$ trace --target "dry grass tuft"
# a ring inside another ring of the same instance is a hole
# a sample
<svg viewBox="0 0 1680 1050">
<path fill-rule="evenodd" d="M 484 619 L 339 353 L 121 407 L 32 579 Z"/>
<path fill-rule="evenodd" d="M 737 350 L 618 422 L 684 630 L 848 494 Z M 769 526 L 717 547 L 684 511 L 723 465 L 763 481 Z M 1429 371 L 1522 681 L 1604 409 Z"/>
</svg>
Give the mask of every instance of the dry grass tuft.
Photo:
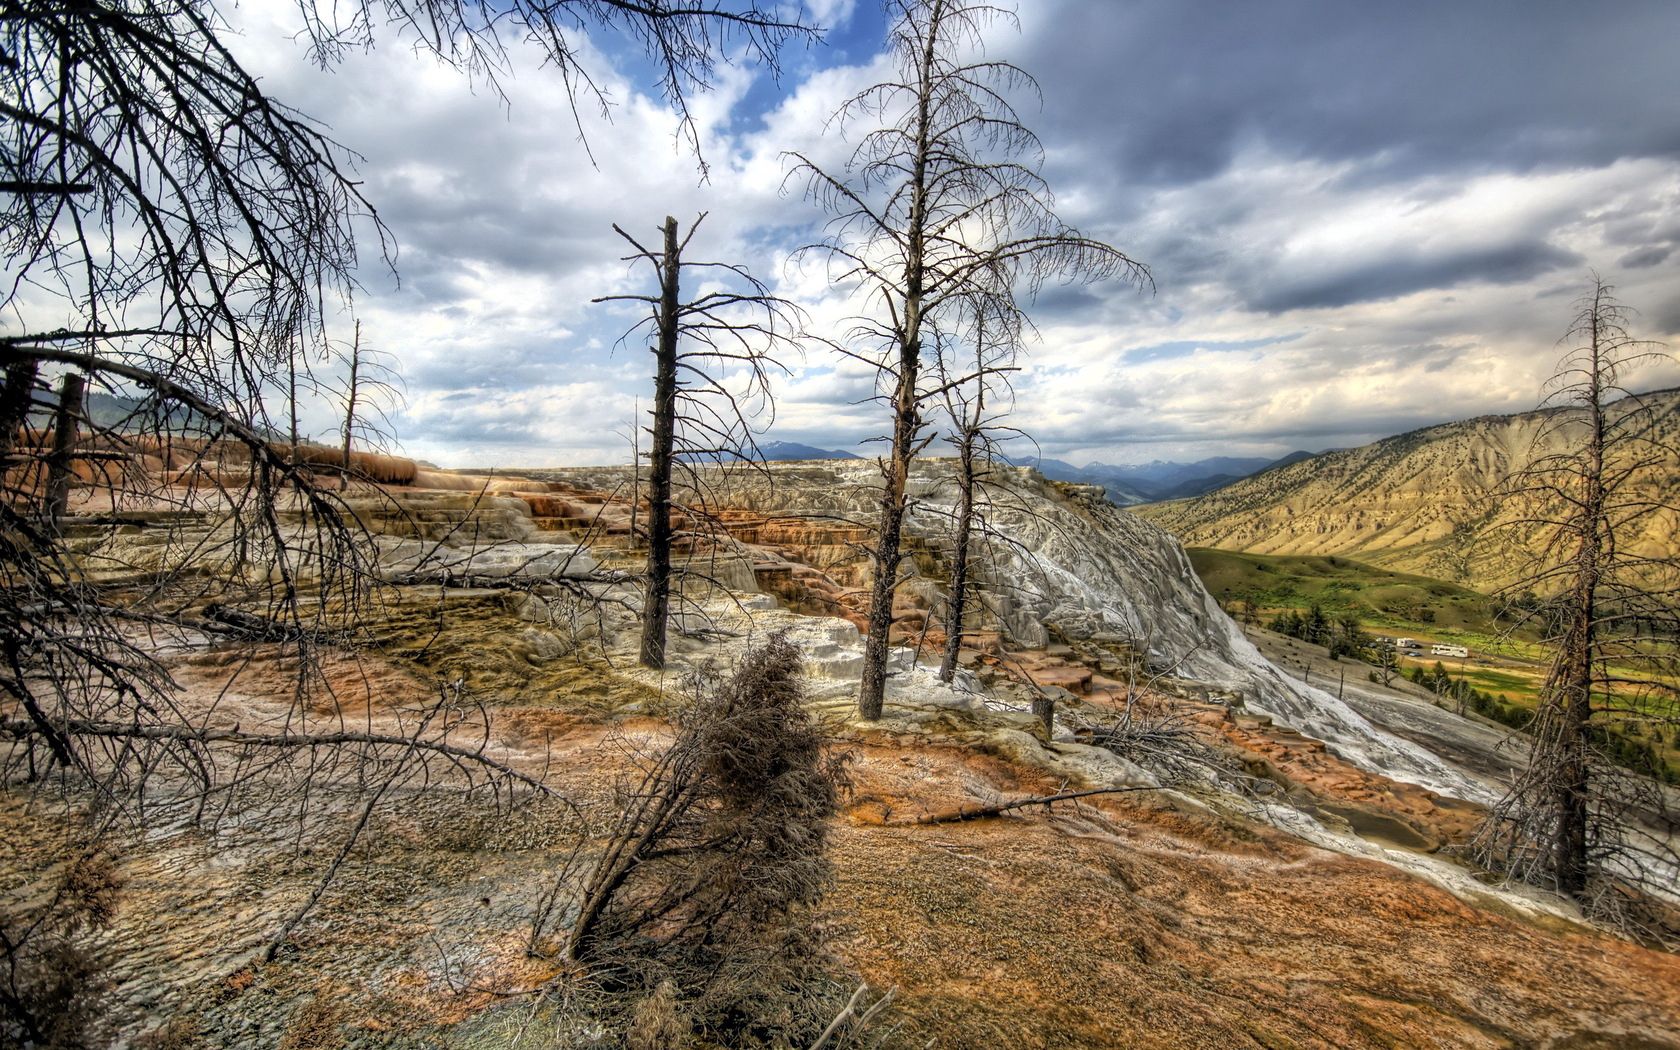
<svg viewBox="0 0 1680 1050">
<path fill-rule="evenodd" d="M 627 1050 L 678 1050 L 693 1044 L 692 1026 L 682 1012 L 677 984 L 670 980 L 665 980 L 655 989 L 654 993 L 641 1001 L 634 1011 L 626 1040 Z"/>
</svg>

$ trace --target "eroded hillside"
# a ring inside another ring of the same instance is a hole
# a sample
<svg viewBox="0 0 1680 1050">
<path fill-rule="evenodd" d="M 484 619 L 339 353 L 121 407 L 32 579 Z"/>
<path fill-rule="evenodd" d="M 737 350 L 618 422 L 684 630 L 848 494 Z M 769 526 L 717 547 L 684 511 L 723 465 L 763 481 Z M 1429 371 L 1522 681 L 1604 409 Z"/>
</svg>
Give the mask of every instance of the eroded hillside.
<svg viewBox="0 0 1680 1050">
<path fill-rule="evenodd" d="M 1486 590 L 1512 581 L 1522 562 L 1510 555 L 1532 539 L 1532 530 L 1522 528 L 1494 535 L 1488 528 L 1511 509 L 1492 498 L 1508 475 L 1563 449 L 1569 434 L 1547 428 L 1551 412 L 1475 418 L 1410 432 L 1357 448 L 1335 451 L 1251 477 L 1194 499 L 1147 505 L 1135 511 L 1165 526 L 1187 545 L 1278 555 L 1343 555 L 1391 569 L 1462 582 Z M 1639 468 L 1629 490 L 1674 504 L 1680 492 L 1680 464 L 1671 455 Z M 1680 526 L 1673 514 L 1658 514 L 1642 522 L 1643 533 L 1631 540 L 1639 553 L 1673 553 L 1673 538 Z M 1657 439 L 1672 448 L 1680 429 L 1680 390 L 1645 395 L 1658 412 Z"/>
</svg>

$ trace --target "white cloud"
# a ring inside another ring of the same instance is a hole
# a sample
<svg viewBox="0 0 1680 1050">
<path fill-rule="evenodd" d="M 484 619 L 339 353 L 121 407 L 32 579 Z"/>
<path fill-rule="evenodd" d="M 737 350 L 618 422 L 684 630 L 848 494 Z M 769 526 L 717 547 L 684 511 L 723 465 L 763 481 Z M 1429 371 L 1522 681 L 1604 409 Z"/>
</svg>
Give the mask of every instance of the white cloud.
<svg viewBox="0 0 1680 1050">
<path fill-rule="evenodd" d="M 1077 294 L 1048 289 L 1037 314 L 1043 336 L 1017 386 L 1017 421 L 1040 438 L 1046 455 L 1115 461 L 1346 444 L 1442 419 L 1532 406 L 1589 264 L 1620 285 L 1624 301 L 1647 310 L 1645 335 L 1680 337 L 1680 166 L 1671 155 L 1546 164 L 1464 161 L 1466 145 L 1432 168 L 1408 139 L 1314 152 L 1286 140 L 1282 115 L 1262 132 L 1232 138 L 1222 164 L 1178 164 L 1193 175 L 1129 182 L 1108 151 L 1112 92 L 1130 92 L 1122 69 L 1095 86 L 1079 80 L 1083 59 L 1041 67 L 1048 99 L 1040 121 L 1063 214 L 1153 265 L 1160 290 L 1152 297 L 1114 286 Z M 359 307 L 368 343 L 401 357 L 411 385 L 401 438 L 407 451 L 442 463 L 564 463 L 624 458 L 624 430 L 649 372 L 637 346 L 612 349 L 627 316 L 588 299 L 637 286 L 611 223 L 650 236 L 661 218 L 710 212 L 696 252 L 740 262 L 811 311 L 813 331 L 839 337 L 852 306 L 820 266 L 789 267 L 788 252 L 818 231 L 824 217 L 787 178 L 786 150 L 805 150 L 837 169 L 851 148 L 826 123 L 837 102 L 889 72 L 886 62 L 813 70 L 757 121 L 733 121 L 756 86 L 751 68 L 729 68 L 693 107 L 712 179 L 702 184 L 671 109 L 638 90 L 600 54 L 591 67 L 615 103 L 610 124 L 584 108 L 585 153 L 559 76 L 519 46 L 505 100 L 393 40 L 326 73 L 307 66 L 288 0 L 238 8 L 245 35 L 234 44 L 277 96 L 329 122 L 337 139 L 364 154 L 367 187 L 402 246 L 400 290 L 369 265 Z M 864 368 L 815 349 L 778 388 L 777 437 L 851 449 L 885 426 Z M 1029 58 L 1079 35 L 1078 55 L 1107 49 L 1103 20 L 1046 19 L 1033 7 L 1020 52 Z M 812 2 L 818 22 L 851 18 L 853 0 Z M 1672 369 L 1651 374 L 1650 382 L 1680 382 Z"/>
</svg>

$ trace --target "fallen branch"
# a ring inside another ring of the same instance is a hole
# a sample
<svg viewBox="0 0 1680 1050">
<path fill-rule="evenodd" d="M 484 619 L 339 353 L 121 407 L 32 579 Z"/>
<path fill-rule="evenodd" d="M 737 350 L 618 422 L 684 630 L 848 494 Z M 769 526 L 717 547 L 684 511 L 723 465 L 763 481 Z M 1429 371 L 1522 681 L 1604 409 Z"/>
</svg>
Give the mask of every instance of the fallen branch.
<svg viewBox="0 0 1680 1050">
<path fill-rule="evenodd" d="M 1041 805 L 1047 807 L 1056 802 L 1101 795 L 1164 790 L 1158 785 L 1097 788 L 1051 795 L 1030 797 L 978 808 L 959 808 L 955 810 L 925 815 L 911 820 L 887 822 L 889 826 L 910 826 L 962 822 L 987 818 L 1015 810 Z"/>
<path fill-rule="evenodd" d="M 816 1041 L 810 1045 L 809 1050 L 822 1050 L 836 1034 L 845 1028 L 855 1031 L 863 1029 L 890 1004 L 896 993 L 896 988 L 890 988 L 866 1009 L 858 1009 L 872 989 L 867 983 L 861 983 L 852 996 L 847 1005 L 836 1015 Z"/>
<path fill-rule="evenodd" d="M 634 581 L 633 575 L 625 573 L 578 575 L 543 574 L 450 572 L 444 569 L 433 569 L 428 571 L 395 573 L 388 578 L 388 582 L 400 586 L 439 586 L 462 589 L 483 589 L 528 590 L 541 585 L 559 586 L 578 593 L 587 593 L 584 585 L 619 585 Z"/>
<path fill-rule="evenodd" d="M 399 764 L 395 772 L 383 782 L 367 801 L 357 821 L 338 852 L 311 894 L 270 939 L 264 954 L 265 961 L 273 962 L 288 939 L 297 927 L 313 910 L 328 890 L 342 865 L 356 845 L 381 799 L 405 771 L 405 765 Z"/>
<path fill-rule="evenodd" d="M 444 756 L 459 762 L 469 762 L 519 782 L 549 797 L 561 797 L 540 780 L 485 755 L 482 751 L 439 742 L 419 741 L 403 736 L 353 732 L 257 734 L 233 729 L 221 729 L 80 720 L 48 719 L 51 729 L 68 737 L 98 737 L 123 740 L 143 739 L 199 744 L 226 743 L 244 747 L 298 749 L 356 744 L 410 748 Z M 49 733 L 33 721 L 13 718 L 0 720 L 0 733 L 18 740 L 34 736 L 50 737 Z"/>
</svg>

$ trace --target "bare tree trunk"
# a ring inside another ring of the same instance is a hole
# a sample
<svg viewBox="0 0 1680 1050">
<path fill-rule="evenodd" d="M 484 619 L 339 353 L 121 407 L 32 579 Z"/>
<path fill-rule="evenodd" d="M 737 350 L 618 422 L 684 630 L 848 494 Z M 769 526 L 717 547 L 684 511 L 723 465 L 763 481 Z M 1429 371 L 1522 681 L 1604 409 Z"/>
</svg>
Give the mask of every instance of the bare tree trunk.
<svg viewBox="0 0 1680 1050">
<path fill-rule="evenodd" d="M 895 12 L 890 38 L 899 78 L 866 89 L 841 106 L 834 123 L 881 120 L 882 125 L 864 134 L 841 175 L 829 174 L 804 154 L 794 153 L 811 195 L 834 216 L 828 240 L 799 250 L 822 253 L 884 313 L 864 327 L 890 336 L 861 356 L 877 369 L 879 396 L 892 400 L 891 452 L 880 465 L 884 478 L 858 708 L 859 718 L 872 721 L 882 714 L 894 591 L 898 581 L 910 464 L 923 448 L 921 402 L 938 393 L 917 388 L 923 353 L 936 371 L 951 341 L 962 338 L 963 312 L 995 317 L 1013 341 L 1027 319 L 1015 291 L 1051 277 L 1082 281 L 1119 276 L 1145 284 L 1149 271 L 1116 249 L 1080 234 L 1050 211 L 1039 143 L 1006 98 L 1035 81 L 1022 69 L 1002 60 L 974 61 L 973 52 L 994 20 L 1016 25 L 1014 12 L 984 0 L 925 0 L 891 5 Z M 903 108 L 882 102 L 905 99 Z"/>
<path fill-rule="evenodd" d="M 61 382 L 55 421 L 53 449 L 48 461 L 45 510 L 46 519 L 55 527 L 67 511 L 72 471 L 73 452 L 78 433 L 78 425 L 83 409 L 85 381 L 80 373 L 70 372 L 65 375 Z"/>
<path fill-rule="evenodd" d="M 1560 705 L 1562 718 L 1557 740 L 1559 759 L 1554 786 L 1556 817 L 1553 864 L 1559 891 L 1571 895 L 1580 893 L 1586 886 L 1590 782 L 1587 727 L 1591 714 L 1592 667 L 1582 640 L 1590 635 L 1590 617 L 1577 614 L 1575 622 L 1566 636 L 1552 703 Z"/>
<path fill-rule="evenodd" d="M 346 408 L 342 447 L 342 469 L 341 488 L 348 488 L 352 471 L 352 439 L 358 395 L 358 385 L 360 362 L 360 319 L 355 321 L 351 356 Z"/>
<path fill-rule="evenodd" d="M 866 720 L 880 719 L 883 710 L 888 652 L 898 571 L 902 559 L 901 542 L 909 472 L 920 427 L 920 414 L 916 388 L 919 346 L 908 340 L 903 352 L 895 404 L 894 431 L 891 457 L 886 467 L 877 546 L 873 556 L 874 570 L 864 662 L 859 695 L 859 716 Z"/>
<path fill-rule="evenodd" d="M 1605 492 L 1604 487 L 1605 421 L 1601 383 L 1599 321 L 1596 313 L 1591 322 L 1590 353 L 1593 359 L 1587 403 L 1590 429 L 1579 513 L 1580 537 L 1571 592 L 1570 622 L 1560 651 L 1554 702 L 1562 705 L 1561 756 L 1556 785 L 1557 825 L 1554 862 L 1559 891 L 1573 895 L 1584 891 L 1588 874 L 1590 772 L 1588 727 L 1593 714 L 1591 702 L 1598 588 L 1604 549 Z"/>
<path fill-rule="evenodd" d="M 665 217 L 658 246 L 650 249 L 615 223 L 612 229 L 635 249 L 625 261 L 654 268 L 659 294 L 627 294 L 598 297 L 593 302 L 633 301 L 643 313 L 629 331 L 652 330 L 655 361 L 655 385 L 648 459 L 647 557 L 644 578 L 640 664 L 657 670 L 665 665 L 673 575 L 673 473 L 677 466 L 707 459 L 725 469 L 726 456 L 749 462 L 760 457 L 753 437 L 756 406 L 773 404 L 769 371 L 786 369 L 771 355 L 777 347 L 794 348 L 804 318 L 797 306 L 774 295 L 742 265 L 683 258 L 705 216 L 702 212 L 683 236 L 674 217 Z M 705 269 L 707 283 L 722 281 L 732 286 L 704 291 L 691 301 L 681 301 L 683 267 Z M 705 514 L 708 484 L 696 485 L 687 542 L 690 564 Z M 632 475 L 631 549 L 636 549 L 640 475 L 639 465 Z M 640 429 L 632 429 L 632 447 L 639 460 Z M 734 381 L 743 375 L 747 395 L 741 397 Z"/>
<path fill-rule="evenodd" d="M 671 477 L 677 393 L 677 368 L 680 259 L 676 218 L 667 216 L 664 226 L 664 249 L 662 258 L 661 291 L 657 329 L 654 423 L 650 456 L 648 541 L 649 547 L 644 595 L 640 663 L 648 668 L 663 668 L 665 661 L 671 568 L 672 527 L 671 522 Z"/>
<path fill-rule="evenodd" d="M 975 466 L 973 442 L 965 440 L 960 450 L 959 495 L 956 525 L 946 647 L 939 674 L 941 680 L 949 684 L 953 679 L 963 639 L 963 623 L 967 598 L 970 546 L 974 509 Z"/>
<path fill-rule="evenodd" d="M 874 555 L 874 576 L 859 698 L 859 716 L 872 722 L 882 715 L 893 603 L 902 556 L 900 548 L 910 465 L 914 457 L 921 422 L 918 389 L 924 285 L 928 159 L 932 144 L 930 95 L 938 24 L 943 12 L 943 0 L 936 0 L 932 17 L 933 29 L 927 36 L 921 54 L 914 150 L 910 180 L 911 204 L 907 222 L 908 244 L 904 269 L 904 312 L 899 334 L 899 355 L 891 457 L 887 466 L 877 549 Z"/>
<path fill-rule="evenodd" d="M 869 634 L 864 639 L 864 678 L 858 688 L 857 713 L 869 722 L 879 718 L 887 695 L 887 651 L 892 630 L 892 598 L 899 587 L 899 563 L 905 558 L 898 548 L 904 532 L 904 511 L 919 418 L 914 381 L 900 378 L 892 436 L 892 456 L 885 471 L 885 488 L 880 495 L 880 533 L 875 544 L 875 579 L 869 595 Z"/>
<path fill-rule="evenodd" d="M 297 364 L 296 357 L 298 350 L 294 345 L 288 355 L 288 396 L 290 463 L 297 464 L 300 460 L 300 444 L 298 403 Z"/>
<path fill-rule="evenodd" d="M 629 529 L 632 550 L 637 549 L 641 544 L 642 529 L 639 519 L 641 494 L 640 408 L 638 398 L 635 403 L 630 434 L 632 446 L 632 474 Z"/>
<path fill-rule="evenodd" d="M 16 446 L 20 429 L 27 419 L 38 369 L 37 362 L 33 359 L 17 360 L 6 366 L 4 384 L 0 388 L 0 454 L 10 453 Z"/>
</svg>

